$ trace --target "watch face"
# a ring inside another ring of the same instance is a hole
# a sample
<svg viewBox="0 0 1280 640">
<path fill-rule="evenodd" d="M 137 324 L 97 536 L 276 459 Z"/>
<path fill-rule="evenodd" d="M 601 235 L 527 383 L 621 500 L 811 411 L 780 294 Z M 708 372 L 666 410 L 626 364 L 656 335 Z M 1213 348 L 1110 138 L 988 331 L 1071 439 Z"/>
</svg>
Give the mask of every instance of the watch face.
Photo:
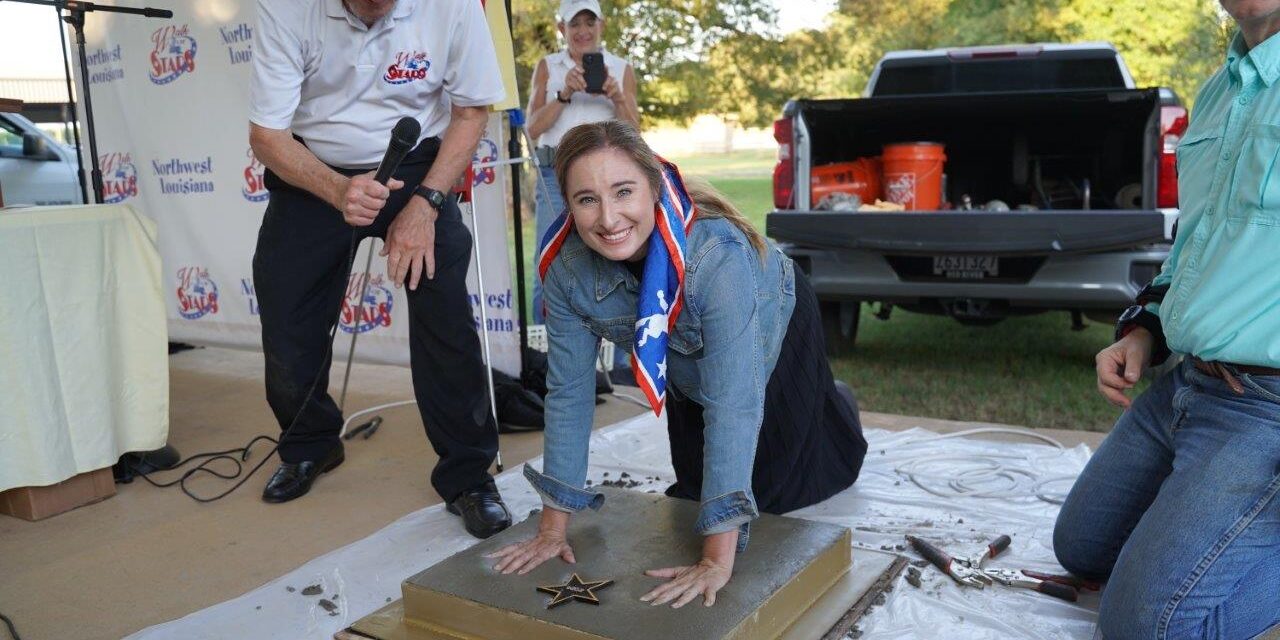
<svg viewBox="0 0 1280 640">
<path fill-rule="evenodd" d="M 420 186 L 414 191 L 419 195 L 423 197 L 427 202 L 437 209 L 441 207 L 445 199 L 445 195 L 440 191 Z"/>
<path fill-rule="evenodd" d="M 1124 311 L 1119 320 L 1121 323 L 1131 321 L 1143 312 L 1143 307 L 1135 305 L 1128 308 Z"/>
</svg>

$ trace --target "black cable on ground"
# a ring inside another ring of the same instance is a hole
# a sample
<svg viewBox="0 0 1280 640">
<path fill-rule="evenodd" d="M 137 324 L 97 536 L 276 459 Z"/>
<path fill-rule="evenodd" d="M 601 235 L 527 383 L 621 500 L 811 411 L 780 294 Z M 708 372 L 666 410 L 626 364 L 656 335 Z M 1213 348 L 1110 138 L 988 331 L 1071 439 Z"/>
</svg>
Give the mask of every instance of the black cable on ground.
<svg viewBox="0 0 1280 640">
<path fill-rule="evenodd" d="M 6 626 L 9 634 L 12 636 L 13 640 L 21 640 L 21 636 L 19 635 L 15 625 L 10 618 L 9 618 L 2 613 L 0 613 L 0 619 Z"/>
<path fill-rule="evenodd" d="M 235 491 L 246 482 L 278 451 L 279 443 L 285 439 L 295 426 L 311 400 L 319 381 L 323 376 L 327 365 L 323 365 L 317 371 L 298 411 L 288 426 L 281 434 L 279 440 L 263 435 L 256 436 L 243 447 L 234 449 L 195 454 L 187 458 L 168 470 L 177 469 L 197 459 L 206 458 L 202 463 L 184 473 L 177 479 L 166 482 L 153 481 L 149 476 L 166 470 L 159 470 L 136 474 L 157 488 L 165 488 L 178 485 L 185 494 L 197 502 L 206 503 L 217 501 Z M 227 490 L 212 497 L 202 497 L 195 494 L 186 486 L 186 481 L 195 474 L 202 472 L 227 480 L 233 480 L 240 476 L 243 470 L 242 462 L 247 461 L 252 447 L 258 440 L 266 440 L 273 443 L 272 450 L 242 478 Z M 354 265 L 354 259 L 359 240 L 356 231 L 353 230 L 347 259 L 348 267 L 348 280 Z M 208 466 L 213 462 L 220 459 L 230 460 L 236 467 L 235 473 L 222 473 Z M 332 355 L 338 324 L 335 318 L 330 334 L 326 352 L 322 361 L 328 363 Z M 238 460 L 234 454 L 239 454 Z"/>
</svg>

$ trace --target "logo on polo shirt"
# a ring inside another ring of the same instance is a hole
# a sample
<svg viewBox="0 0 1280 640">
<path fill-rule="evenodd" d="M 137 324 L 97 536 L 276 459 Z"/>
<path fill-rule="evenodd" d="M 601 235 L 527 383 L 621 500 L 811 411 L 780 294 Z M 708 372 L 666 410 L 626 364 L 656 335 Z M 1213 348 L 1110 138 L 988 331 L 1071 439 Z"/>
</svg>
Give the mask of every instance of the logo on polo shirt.
<svg viewBox="0 0 1280 640">
<path fill-rule="evenodd" d="M 151 68 L 148 73 L 151 80 L 156 85 L 167 84 L 187 73 L 194 71 L 197 46 L 195 39 L 189 35 L 188 26 L 184 24 L 181 27 L 170 25 L 157 30 L 152 34 L 153 50 L 150 55 Z"/>
<path fill-rule="evenodd" d="M 392 322 L 393 295 L 382 275 L 369 276 L 363 273 L 357 273 L 350 276 L 346 294 L 342 301 L 339 326 L 344 333 L 365 333 L 380 327 L 389 327 Z"/>
<path fill-rule="evenodd" d="M 179 269 L 177 273 L 178 282 L 176 291 L 179 315 L 184 318 L 190 320 L 196 320 L 208 314 L 217 314 L 219 305 L 219 297 L 217 285 L 210 277 L 207 268 L 192 266 Z"/>
<path fill-rule="evenodd" d="M 401 51 L 396 55 L 395 62 L 388 67 L 382 79 L 389 84 L 403 84 L 418 80 L 425 79 L 431 64 L 426 53 L 417 51 L 411 52 Z"/>
<path fill-rule="evenodd" d="M 119 203 L 138 195 L 138 184 L 136 167 L 132 162 L 131 154 L 114 152 L 99 156 L 99 163 L 102 173 L 104 202 L 108 204 Z"/>
<path fill-rule="evenodd" d="M 269 199 L 269 193 L 266 188 L 264 179 L 265 167 L 255 156 L 251 148 L 246 151 L 249 162 L 243 172 L 243 176 L 245 184 L 242 188 L 242 194 L 245 199 L 251 202 L 261 202 Z"/>
</svg>

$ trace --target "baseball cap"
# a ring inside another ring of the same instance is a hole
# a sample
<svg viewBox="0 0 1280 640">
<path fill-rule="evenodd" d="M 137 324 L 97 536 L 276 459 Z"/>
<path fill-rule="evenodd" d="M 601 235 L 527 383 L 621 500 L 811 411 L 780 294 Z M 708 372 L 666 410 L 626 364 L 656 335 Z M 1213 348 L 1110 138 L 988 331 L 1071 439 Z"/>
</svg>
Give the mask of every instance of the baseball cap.
<svg viewBox="0 0 1280 640">
<path fill-rule="evenodd" d="M 604 17 L 598 0 L 561 0 L 558 12 L 559 19 L 566 22 L 571 20 L 582 11 L 588 11 L 594 14 L 598 18 Z"/>
</svg>

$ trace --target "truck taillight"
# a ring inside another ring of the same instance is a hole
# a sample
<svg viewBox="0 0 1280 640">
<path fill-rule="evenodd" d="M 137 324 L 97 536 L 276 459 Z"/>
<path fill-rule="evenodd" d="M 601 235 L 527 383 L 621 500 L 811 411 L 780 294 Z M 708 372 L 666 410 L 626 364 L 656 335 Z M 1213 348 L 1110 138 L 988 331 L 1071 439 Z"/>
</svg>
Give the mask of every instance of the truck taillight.
<svg viewBox="0 0 1280 640">
<path fill-rule="evenodd" d="M 1157 207 L 1169 208 L 1178 206 L 1178 180 L 1176 162 L 1176 150 L 1181 138 L 1188 126 L 1188 115 L 1186 109 L 1180 106 L 1163 106 L 1161 110 L 1161 145 L 1157 181 Z"/>
<path fill-rule="evenodd" d="M 792 207 L 795 180 L 794 171 L 793 122 L 789 117 L 774 121 L 774 137 L 778 145 L 778 152 L 777 161 L 773 171 L 773 199 L 774 207 L 778 209 L 784 209 Z"/>
</svg>

